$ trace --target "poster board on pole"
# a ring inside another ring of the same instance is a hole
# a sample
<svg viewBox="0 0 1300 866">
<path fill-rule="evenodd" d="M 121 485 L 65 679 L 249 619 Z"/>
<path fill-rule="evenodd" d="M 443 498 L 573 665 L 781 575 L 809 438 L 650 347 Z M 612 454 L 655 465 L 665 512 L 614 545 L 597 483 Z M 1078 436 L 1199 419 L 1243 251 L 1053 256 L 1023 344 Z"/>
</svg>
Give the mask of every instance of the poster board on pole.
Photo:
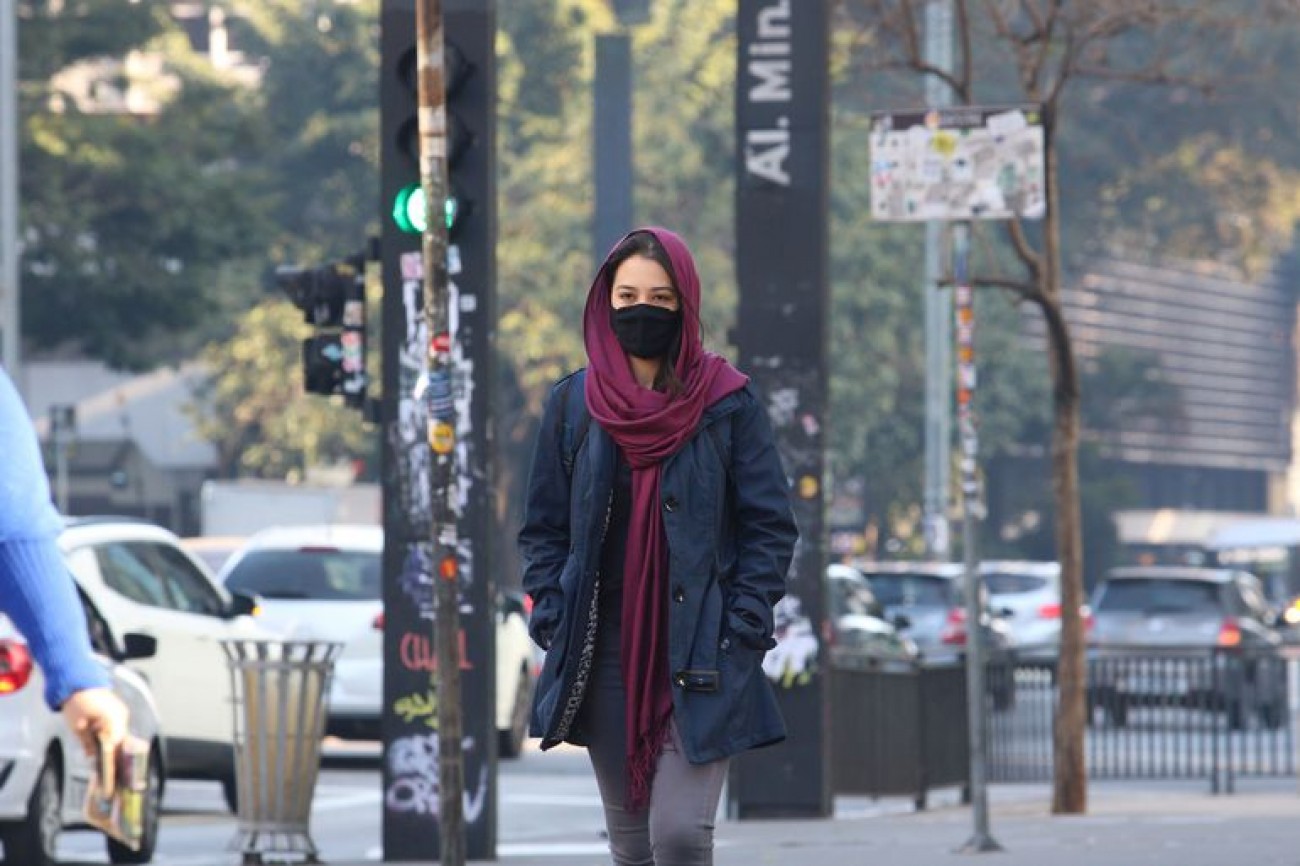
<svg viewBox="0 0 1300 866">
<path fill-rule="evenodd" d="M 1007 106 L 959 106 L 899 112 L 873 112 L 870 138 L 872 218 L 883 222 L 919 222 L 931 220 L 1040 219 L 1046 214 L 1045 135 L 1042 109 L 1036 105 Z"/>
</svg>

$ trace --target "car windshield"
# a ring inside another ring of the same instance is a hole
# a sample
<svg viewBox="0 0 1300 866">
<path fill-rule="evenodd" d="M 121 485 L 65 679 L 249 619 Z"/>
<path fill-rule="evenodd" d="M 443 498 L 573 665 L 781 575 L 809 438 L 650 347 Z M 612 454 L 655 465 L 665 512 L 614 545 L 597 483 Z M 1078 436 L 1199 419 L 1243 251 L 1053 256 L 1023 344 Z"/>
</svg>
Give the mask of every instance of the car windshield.
<svg viewBox="0 0 1300 866">
<path fill-rule="evenodd" d="M 983 575 L 983 580 L 988 592 L 997 595 L 1004 595 L 1025 594 L 1039 591 L 1047 587 L 1049 581 L 1044 577 L 1026 574 L 999 572 L 991 572 Z"/>
<path fill-rule="evenodd" d="M 1218 585 L 1209 581 L 1147 578 L 1126 579 L 1105 582 L 1094 607 L 1099 612 L 1124 612 L 1177 614 L 1182 613 L 1217 613 L 1221 608 Z"/>
<path fill-rule="evenodd" d="M 380 568 L 381 558 L 377 553 L 306 548 L 290 550 L 265 550 L 251 551 L 237 562 L 225 579 L 229 589 L 256 593 L 268 599 L 291 599 L 365 601 L 379 600 L 381 592 Z"/>
<path fill-rule="evenodd" d="M 869 582 L 877 600 L 886 607 L 902 606 L 915 607 L 949 607 L 954 601 L 952 581 L 938 576 L 915 574 L 873 573 L 868 575 Z"/>
</svg>

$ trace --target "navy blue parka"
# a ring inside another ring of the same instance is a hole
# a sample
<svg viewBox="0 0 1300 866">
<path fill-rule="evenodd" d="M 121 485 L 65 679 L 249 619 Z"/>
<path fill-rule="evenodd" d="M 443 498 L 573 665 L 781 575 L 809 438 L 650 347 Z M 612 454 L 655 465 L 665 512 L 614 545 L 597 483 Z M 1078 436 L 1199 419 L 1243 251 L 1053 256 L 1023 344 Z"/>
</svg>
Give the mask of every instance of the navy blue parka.
<svg viewBox="0 0 1300 866">
<path fill-rule="evenodd" d="M 797 537 L 786 481 L 767 415 L 751 384 L 706 408 L 694 437 L 664 463 L 659 500 L 669 547 L 669 650 L 674 717 L 688 761 L 703 763 L 783 740 L 785 729 L 770 683 L 761 667 L 763 655 L 773 645 L 773 607 L 784 596 L 786 576 Z M 556 399 L 564 382 L 554 388 L 545 408 L 535 451 L 519 545 L 524 564 L 523 589 L 535 600 L 529 631 L 547 653 L 534 697 L 530 731 L 547 749 L 563 741 L 583 743 L 575 725 L 595 656 L 601 551 L 609 521 L 618 455 L 614 440 L 593 420 L 574 457 L 571 479 L 565 462 L 564 402 L 584 399 L 580 376 L 564 399 Z"/>
</svg>

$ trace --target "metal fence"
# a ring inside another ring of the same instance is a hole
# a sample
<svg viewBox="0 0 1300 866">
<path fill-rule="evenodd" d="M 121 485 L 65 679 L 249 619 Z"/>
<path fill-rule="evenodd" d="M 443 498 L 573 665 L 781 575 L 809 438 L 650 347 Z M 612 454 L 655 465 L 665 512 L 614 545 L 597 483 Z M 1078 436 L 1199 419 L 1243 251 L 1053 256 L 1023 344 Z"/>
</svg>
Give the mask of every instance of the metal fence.
<svg viewBox="0 0 1300 866">
<path fill-rule="evenodd" d="M 1231 792 L 1238 777 L 1292 777 L 1296 771 L 1293 717 L 1296 664 L 1274 654 L 1258 654 L 1229 650 L 1172 650 L 1155 654 L 1150 649 L 1117 649 L 1088 658 L 1086 764 L 1091 779 L 1207 779 L 1212 791 Z M 997 663 L 997 674 L 1014 683 L 1014 699 L 999 712 L 990 707 L 989 771 L 991 781 L 1050 781 L 1052 777 L 1052 733 L 1057 697 L 1055 664 Z"/>
<path fill-rule="evenodd" d="M 928 791 L 941 787 L 968 786 L 969 758 L 964 670 L 960 667 L 878 666 L 839 661 L 832 665 L 830 674 L 831 692 L 832 785 L 835 793 L 880 796 L 912 796 L 918 808 L 925 807 Z"/>
</svg>

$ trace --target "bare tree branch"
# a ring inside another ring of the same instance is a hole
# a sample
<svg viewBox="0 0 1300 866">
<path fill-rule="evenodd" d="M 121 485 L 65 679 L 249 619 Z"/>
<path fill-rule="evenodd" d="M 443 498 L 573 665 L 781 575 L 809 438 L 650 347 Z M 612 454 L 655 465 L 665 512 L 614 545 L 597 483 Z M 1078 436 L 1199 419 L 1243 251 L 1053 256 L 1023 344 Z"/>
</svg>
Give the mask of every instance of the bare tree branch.
<svg viewBox="0 0 1300 866">
<path fill-rule="evenodd" d="M 1217 83 L 1191 76 L 1174 75 L 1164 68 L 1151 68 L 1139 70 L 1122 70 L 1104 66 L 1092 66 L 1078 65 L 1071 70 L 1074 75 L 1087 78 L 1157 86 L 1181 86 L 1194 89 L 1204 96 L 1212 95 L 1221 81 Z"/>
<path fill-rule="evenodd" d="M 1036 84 L 1030 98 L 1037 98 L 1042 89 L 1042 77 L 1047 66 L 1056 38 L 1056 34 L 1062 23 L 1063 7 L 1060 0 L 1055 0 L 1046 21 L 1039 24 L 1039 31 L 1042 35 L 1037 54 L 1034 60 L 1035 71 L 1033 78 Z M 1059 84 L 1065 77 L 1058 74 L 1051 89 L 1049 97 L 1054 103 L 1058 97 Z"/>
<path fill-rule="evenodd" d="M 961 61 L 960 87 L 955 88 L 959 102 L 966 104 L 973 102 L 973 52 L 971 34 L 970 14 L 968 6 L 968 0 L 957 0 L 956 7 L 958 22 L 958 37 L 960 45 Z"/>
<path fill-rule="evenodd" d="M 903 2 L 901 6 L 902 16 L 902 26 L 904 33 L 906 50 L 908 59 L 918 65 L 922 59 L 921 37 L 912 2 Z"/>
<path fill-rule="evenodd" d="M 1007 233 L 1017 254 L 1024 263 L 1030 275 L 1031 280 L 1036 284 L 1040 281 L 1043 267 L 1042 255 L 1033 248 L 1025 234 L 1023 224 L 1019 218 L 1007 221 Z"/>
<path fill-rule="evenodd" d="M 1044 299 L 1040 290 L 1034 285 L 1024 281 L 1008 277 L 996 276 L 987 277 L 979 276 L 972 279 L 972 284 L 977 288 L 997 288 L 1009 291 L 1021 299 L 1041 305 Z"/>
<path fill-rule="evenodd" d="M 1021 8 L 1032 22 L 1034 30 L 1034 35 L 1039 36 L 1046 37 L 1050 26 L 1044 19 L 1036 3 L 1031 0 L 1021 0 Z M 1054 7 L 1053 12 L 1053 18 L 1055 12 L 1058 7 Z M 1050 41 L 1044 37 L 1043 41 Z"/>
</svg>

